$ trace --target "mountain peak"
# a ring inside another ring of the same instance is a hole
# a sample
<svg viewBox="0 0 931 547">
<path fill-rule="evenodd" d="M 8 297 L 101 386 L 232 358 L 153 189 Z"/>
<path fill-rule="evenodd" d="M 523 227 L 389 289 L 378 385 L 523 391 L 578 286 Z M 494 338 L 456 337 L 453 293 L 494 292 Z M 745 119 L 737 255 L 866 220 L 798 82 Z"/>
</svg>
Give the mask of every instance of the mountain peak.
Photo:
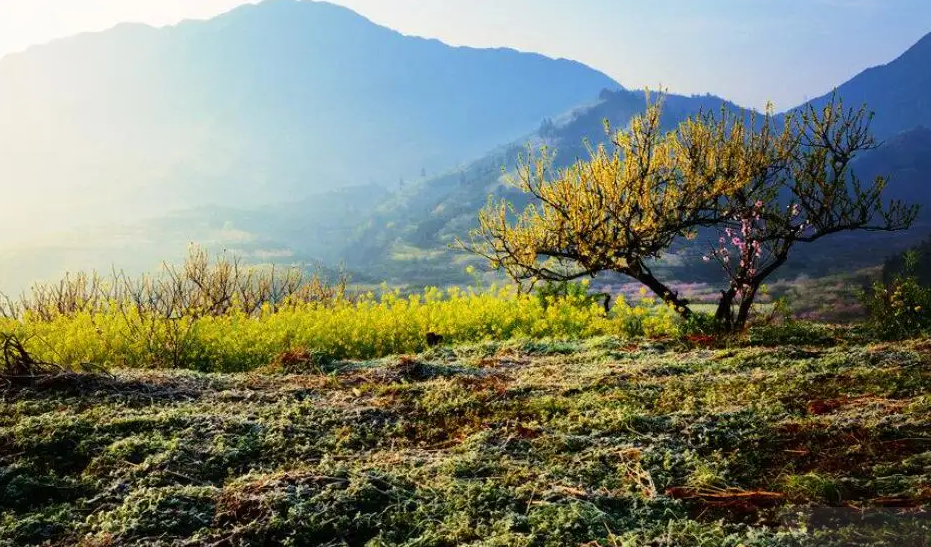
<svg viewBox="0 0 931 547">
<path fill-rule="evenodd" d="M 494 147 L 529 133 L 543 118 L 558 115 L 597 96 L 599 89 L 616 85 L 607 76 L 582 64 L 559 62 L 539 55 L 499 50 L 450 47 L 438 41 L 404 36 L 336 4 L 302 0 L 268 0 L 243 6 L 209 20 L 191 20 L 169 28 L 123 26 L 92 35 L 78 36 L 0 62 L 0 161 L 5 176 L 21 181 L 30 205 L 46 203 L 49 192 L 58 195 L 63 209 L 72 197 L 105 214 L 139 216 L 207 203 L 234 206 L 296 200 L 325 191 L 372 182 L 395 189 L 401 178 L 410 182 L 451 168 Z M 0 204 L 0 230 L 18 216 Z M 63 219 L 78 208 L 68 206 L 59 217 Z M 166 195 L 176 202 L 162 203 Z"/>
<path fill-rule="evenodd" d="M 248 18 L 265 17 L 279 18 L 283 21 L 293 18 L 298 18 L 303 24 L 310 20 L 325 21 L 331 23 L 339 23 L 353 20 L 366 22 L 373 25 L 367 18 L 349 8 L 328 2 L 315 0 L 264 0 L 258 3 L 242 5 L 227 13 L 226 17 Z"/>
</svg>

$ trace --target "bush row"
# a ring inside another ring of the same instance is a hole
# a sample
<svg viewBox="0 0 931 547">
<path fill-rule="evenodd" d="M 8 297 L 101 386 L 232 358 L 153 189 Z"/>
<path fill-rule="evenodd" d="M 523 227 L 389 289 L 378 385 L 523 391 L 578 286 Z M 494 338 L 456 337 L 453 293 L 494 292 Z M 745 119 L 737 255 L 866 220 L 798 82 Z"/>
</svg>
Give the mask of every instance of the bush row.
<svg viewBox="0 0 931 547">
<path fill-rule="evenodd" d="M 635 307 L 619 300 L 607 314 L 603 305 L 579 296 L 556 297 L 521 294 L 513 287 L 494 287 L 485 290 L 435 289 L 404 297 L 394 290 L 378 295 L 370 293 L 350 298 L 337 297 L 325 302 L 300 302 L 274 308 L 268 304 L 256 313 L 247 313 L 234 305 L 224 314 L 167 316 L 134 306 L 115 306 L 47 317 L 31 316 L 0 320 L 0 331 L 16 333 L 39 359 L 64 364 L 90 363 L 107 367 L 156 368 L 183 368 L 221 372 L 248 371 L 270 363 L 285 352 L 313 352 L 334 359 L 366 359 L 395 354 L 419 352 L 427 348 L 431 332 L 447 344 L 518 338 L 577 338 L 603 335 L 630 336 L 672 335 L 677 331 L 677 319 L 672 311 L 647 301 Z"/>
</svg>

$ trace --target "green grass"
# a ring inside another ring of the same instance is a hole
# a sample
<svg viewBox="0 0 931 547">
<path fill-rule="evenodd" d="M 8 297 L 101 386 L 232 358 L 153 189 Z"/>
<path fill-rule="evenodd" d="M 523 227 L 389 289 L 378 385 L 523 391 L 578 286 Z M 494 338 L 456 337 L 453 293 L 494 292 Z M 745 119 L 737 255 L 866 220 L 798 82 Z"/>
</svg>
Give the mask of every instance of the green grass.
<svg viewBox="0 0 931 547">
<path fill-rule="evenodd" d="M 585 341 L 494 342 L 440 349 L 416 356 L 327 363 L 301 375 L 132 371 L 48 378 L 31 389 L 5 393 L 0 401 L 0 546 L 41 545 L 599 545 L 926 545 L 931 531 L 919 512 L 931 503 L 931 344 L 918 341 L 887 346 L 837 345 L 686 349 L 669 343 L 597 338 Z"/>
</svg>

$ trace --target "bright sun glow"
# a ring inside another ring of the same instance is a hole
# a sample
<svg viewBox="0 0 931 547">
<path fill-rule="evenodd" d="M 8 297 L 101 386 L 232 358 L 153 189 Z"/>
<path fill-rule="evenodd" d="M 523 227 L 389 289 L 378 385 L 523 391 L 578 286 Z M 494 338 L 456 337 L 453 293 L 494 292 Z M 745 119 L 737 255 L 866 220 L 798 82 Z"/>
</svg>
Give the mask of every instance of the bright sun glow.
<svg viewBox="0 0 931 547">
<path fill-rule="evenodd" d="M 207 18 L 247 2 L 243 0 L 70 0 L 3 0 L 0 4 L 0 55 L 25 48 L 32 45 L 82 32 L 104 30 L 122 22 L 143 22 L 158 26 L 175 23 L 186 18 Z"/>
</svg>

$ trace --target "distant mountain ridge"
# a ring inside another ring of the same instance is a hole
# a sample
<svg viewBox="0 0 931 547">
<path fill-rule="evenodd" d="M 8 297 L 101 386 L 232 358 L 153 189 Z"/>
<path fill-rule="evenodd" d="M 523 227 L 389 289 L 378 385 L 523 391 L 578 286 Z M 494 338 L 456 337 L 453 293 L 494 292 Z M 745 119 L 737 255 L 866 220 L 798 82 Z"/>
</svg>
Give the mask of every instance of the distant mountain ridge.
<svg viewBox="0 0 931 547">
<path fill-rule="evenodd" d="M 0 205 L 0 219 L 18 223 L 40 210 L 52 222 L 70 228 L 78 210 L 124 221 L 206 203 L 234 207 L 277 203 L 343 187 L 370 184 L 395 187 L 401 178 L 410 181 L 450 168 L 529 131 L 544 117 L 561 113 L 618 84 L 604 74 L 576 62 L 509 50 L 452 47 L 435 40 L 407 36 L 373 23 L 346 8 L 322 2 L 271 0 L 255 5 L 247 5 L 207 21 L 191 21 L 158 29 L 132 23 L 108 31 L 77 36 L 0 58 L 0 180 L 23 188 L 18 205 Z"/>
<path fill-rule="evenodd" d="M 463 270 L 471 258 L 450 248 L 458 237 L 464 238 L 476 222 L 478 210 L 486 204 L 489 195 L 506 198 L 519 209 L 528 204 L 528 196 L 509 186 L 504 173 L 515 167 L 518 156 L 526 153 L 528 142 L 532 148 L 544 143 L 556 151 L 556 164 L 560 168 L 588 155 L 585 142 L 596 144 L 605 140 L 605 119 L 615 127 L 623 127 L 636 115 L 644 111 L 648 99 L 643 91 L 622 90 L 603 91 L 598 102 L 576 110 L 557 122 L 545 123 L 536 133 L 524 140 L 502 146 L 462 168 L 425 181 L 397 193 L 373 211 L 345 245 L 339 256 L 352 268 L 374 275 L 379 272 L 392 281 L 428 284 L 443 281 L 469 281 Z M 663 124 L 670 129 L 681 120 L 700 111 L 739 110 L 738 105 L 715 96 L 684 96 L 667 93 L 663 98 Z"/>
<path fill-rule="evenodd" d="M 855 106 L 866 104 L 875 114 L 872 127 L 877 136 L 884 139 L 919 126 L 931 127 L 931 32 L 901 55 L 887 64 L 869 68 L 837 88 L 837 95 L 842 97 L 846 105 Z M 830 98 L 829 94 L 812 100 L 811 104 L 822 105 Z"/>
<path fill-rule="evenodd" d="M 82 250 L 34 247 L 23 253 L 2 253 L 3 221 L 28 208 L 17 202 L 0 203 L 0 280 L 22 273 L 17 264 L 43 265 L 45 278 L 66 265 L 50 259 L 59 252 L 70 259 L 67 264 L 125 263 L 128 256 L 142 269 L 192 240 L 242 252 L 253 259 L 345 265 L 365 280 L 426 285 L 469 281 L 463 270 L 477 259 L 449 249 L 455 238 L 465 236 L 490 195 L 506 197 L 520 207 L 528 198 L 505 185 L 502 170 L 511 169 L 527 144 L 554 146 L 560 166 L 586 156 L 585 143 L 604 140 L 604 119 L 619 128 L 645 109 L 644 92 L 624 89 L 603 74 L 578 63 L 508 50 L 452 48 L 434 40 L 408 37 L 376 25 L 344 8 L 318 2 L 268 0 L 205 22 L 187 22 L 164 30 L 126 24 L 104 33 L 83 36 L 0 59 L 0 118 L 17 122 L 0 128 L 0 181 L 12 180 L 16 166 L 44 181 L 68 180 L 72 195 L 66 199 L 56 189 L 28 184 L 39 202 L 54 201 L 90 219 L 120 206 L 129 222 L 119 232 L 123 248 L 99 229 L 81 238 Z M 890 237 L 846 233 L 824 246 L 796 254 L 788 270 L 819 272 L 875 262 L 927 234 L 931 202 L 931 92 L 931 57 L 931 34 L 893 62 L 865 71 L 837 89 L 847 106 L 865 104 L 876 113 L 873 129 L 886 146 L 857 160 L 860 176 L 890 175 L 890 195 L 926 205 L 918 230 Z M 669 127 L 700 110 L 740 110 L 740 106 L 719 97 L 667 95 L 664 99 L 664 125 Z M 667 265 L 693 276 L 701 267 L 686 250 L 672 255 Z M 168 197 L 177 213 L 139 222 L 134 220 Z M 42 221 L 54 221 L 55 209 L 46 207 Z M 99 125 L 103 112 L 117 121 Z"/>
<path fill-rule="evenodd" d="M 931 127 L 931 33 L 898 58 L 885 65 L 867 70 L 836 89 L 846 106 L 856 108 L 863 104 L 876 113 L 872 128 L 884 146 L 860 157 L 855 167 L 863 180 L 885 175 L 890 181 L 888 196 L 923 205 L 923 213 L 915 229 L 907 233 L 890 235 L 843 234 L 825 245 L 808 247 L 795 253 L 795 267 L 823 273 L 839 266 L 867 266 L 923 237 L 931 227 L 931 131 L 924 127 Z M 395 281 L 413 278 L 422 283 L 445 276 L 462 282 L 467 277 L 449 268 L 450 263 L 462 264 L 469 258 L 447 249 L 457 236 L 462 237 L 475 223 L 477 210 L 485 204 L 488 193 L 506 197 L 519 208 L 528 202 L 526 196 L 503 185 L 500 168 L 510 169 L 525 143 L 515 143 L 474 162 L 461 173 L 452 173 L 426 182 L 400 195 L 374 211 L 363 227 L 347 245 L 344 255 L 351 265 L 368 265 L 374 271 L 383 271 Z M 605 139 L 603 121 L 608 120 L 614 127 L 625 126 L 634 115 L 643 112 L 646 103 L 644 91 L 621 90 L 601 93 L 600 102 L 577 110 L 560 124 L 546 124 L 529 140 L 537 144 L 545 142 L 557 150 L 557 164 L 564 165 L 588 156 L 583 142 L 599 143 Z M 683 96 L 668 94 L 664 96 L 664 124 L 669 128 L 698 111 L 743 110 L 739 105 L 714 96 Z M 671 261 L 694 273 L 703 269 L 700 260 L 683 263 L 681 255 Z M 807 103 L 817 106 L 825 104 L 830 94 Z"/>
</svg>

